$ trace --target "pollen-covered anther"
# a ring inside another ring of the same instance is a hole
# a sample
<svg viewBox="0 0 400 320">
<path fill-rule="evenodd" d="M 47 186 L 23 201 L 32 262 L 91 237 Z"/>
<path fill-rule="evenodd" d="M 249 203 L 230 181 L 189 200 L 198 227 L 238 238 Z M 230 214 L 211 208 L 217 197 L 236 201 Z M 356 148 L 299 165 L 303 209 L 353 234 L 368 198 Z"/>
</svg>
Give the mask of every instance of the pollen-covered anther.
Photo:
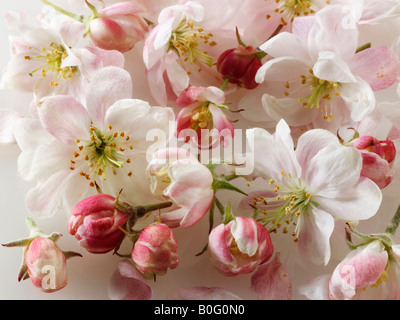
<svg viewBox="0 0 400 320">
<path fill-rule="evenodd" d="M 199 45 L 202 43 L 209 46 L 214 46 L 218 43 L 209 39 L 213 37 L 213 33 L 206 33 L 202 27 L 196 27 L 194 22 L 183 19 L 178 25 L 172 32 L 171 37 L 168 48 L 168 50 L 173 50 L 182 58 L 183 62 L 187 62 L 192 65 L 199 62 L 209 66 L 210 68 L 213 64 L 215 60 L 204 51 L 199 48 Z"/>
</svg>

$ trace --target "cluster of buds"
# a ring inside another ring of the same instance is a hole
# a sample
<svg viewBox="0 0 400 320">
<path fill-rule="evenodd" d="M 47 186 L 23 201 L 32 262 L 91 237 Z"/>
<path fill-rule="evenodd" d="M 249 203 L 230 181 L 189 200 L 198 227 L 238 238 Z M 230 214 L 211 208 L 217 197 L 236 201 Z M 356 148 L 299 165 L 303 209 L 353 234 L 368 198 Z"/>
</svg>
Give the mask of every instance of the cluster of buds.
<svg viewBox="0 0 400 320">
<path fill-rule="evenodd" d="M 81 246 L 91 253 L 98 254 L 103 254 L 112 251 L 117 252 L 123 240 L 127 237 L 131 239 L 134 243 L 133 249 L 131 255 L 133 260 L 138 268 L 146 278 L 151 278 L 156 275 L 162 275 L 166 273 L 168 268 L 172 269 L 178 266 L 177 243 L 174 233 L 167 225 L 160 223 L 156 223 L 148 226 L 142 230 L 136 232 L 133 228 L 138 219 L 142 218 L 150 212 L 171 206 L 172 202 L 167 202 L 144 206 L 133 206 L 127 203 L 118 201 L 118 199 L 106 194 L 98 194 L 80 201 L 74 208 L 68 224 L 68 230 L 70 234 L 75 236 Z"/>
<path fill-rule="evenodd" d="M 41 291 L 49 293 L 57 291 L 65 287 L 68 281 L 67 272 L 66 260 L 75 256 L 82 256 L 78 253 L 70 251 L 66 252 L 61 250 L 55 243 L 62 235 L 56 232 L 47 235 L 42 232 L 31 218 L 27 217 L 26 221 L 30 233 L 30 237 L 10 242 L 2 245 L 6 247 L 24 247 L 24 257 L 19 272 L 18 281 L 25 280 L 30 278 L 34 286 L 38 287 Z"/>
</svg>

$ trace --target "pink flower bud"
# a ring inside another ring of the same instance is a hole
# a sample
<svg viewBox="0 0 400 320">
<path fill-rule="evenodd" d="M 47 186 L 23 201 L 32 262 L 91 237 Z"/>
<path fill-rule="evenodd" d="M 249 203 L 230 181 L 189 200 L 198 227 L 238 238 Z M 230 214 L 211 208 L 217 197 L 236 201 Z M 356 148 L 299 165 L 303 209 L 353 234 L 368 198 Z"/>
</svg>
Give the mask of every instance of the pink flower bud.
<svg viewBox="0 0 400 320">
<path fill-rule="evenodd" d="M 362 292 L 370 286 L 375 287 L 379 285 L 387 276 L 385 269 L 387 267 L 388 259 L 388 254 L 383 244 L 379 241 L 374 241 L 366 245 L 361 246 L 350 252 L 340 264 L 335 269 L 329 282 L 329 295 L 331 299 L 341 300 L 344 299 L 351 299 Z"/>
<path fill-rule="evenodd" d="M 394 144 L 391 140 L 382 141 L 370 136 L 362 136 L 352 141 L 351 145 L 361 151 L 363 161 L 363 165 L 361 173 L 361 176 L 369 178 L 377 184 L 382 189 L 389 185 L 392 180 L 392 173 L 391 175 L 392 164 L 396 156 L 396 149 Z"/>
<path fill-rule="evenodd" d="M 125 52 L 131 50 L 137 42 L 143 40 L 149 29 L 147 24 L 143 18 L 139 14 L 144 11 L 141 6 L 134 2 L 127 1 L 125 2 L 121 2 L 108 7 L 98 12 L 98 17 L 94 19 L 90 22 L 90 38 L 94 45 L 102 49 L 109 50 L 117 50 L 121 52 Z"/>
<path fill-rule="evenodd" d="M 63 288 L 67 285 L 67 280 L 66 259 L 62 251 L 57 247 L 53 241 L 45 237 L 40 237 L 33 240 L 28 247 L 25 256 L 25 262 L 29 276 L 33 284 L 44 292 L 52 292 L 57 291 Z"/>
<path fill-rule="evenodd" d="M 217 69 L 225 79 L 229 79 L 229 82 L 234 83 L 241 87 L 248 89 L 254 89 L 259 85 L 255 80 L 255 76 L 258 70 L 262 65 L 262 63 L 256 54 L 258 52 L 251 46 L 245 46 L 239 45 L 238 48 L 230 49 L 223 52 L 219 57 L 217 63 Z"/>
<path fill-rule="evenodd" d="M 121 212 L 116 209 L 116 199 L 110 195 L 102 194 L 98 194 L 87 198 L 78 203 L 74 208 L 68 224 L 68 232 L 75 236 L 81 246 L 85 248 L 88 252 L 100 254 L 108 252 L 116 248 L 124 239 L 125 234 L 118 228 L 124 226 L 127 219 L 127 215 Z"/>
<path fill-rule="evenodd" d="M 210 259 L 217 269 L 227 276 L 234 276 L 240 274 L 245 274 L 253 272 L 258 266 L 268 261 L 271 257 L 274 251 L 272 242 L 269 233 L 265 227 L 252 218 L 241 217 L 237 217 L 226 225 L 222 224 L 213 229 L 209 236 L 208 250 L 210 255 Z"/>
<path fill-rule="evenodd" d="M 179 262 L 177 251 L 177 243 L 175 235 L 171 229 L 166 225 L 161 223 L 159 224 L 151 225 L 145 228 L 141 233 L 132 251 L 132 258 L 139 269 L 143 272 L 145 277 L 150 278 L 155 274 L 162 275 L 166 273 L 168 268 L 173 269 L 177 267 Z"/>
<path fill-rule="evenodd" d="M 225 95 L 223 91 L 215 87 L 197 87 L 191 86 L 179 96 L 176 102 L 178 106 L 182 108 L 176 118 L 177 125 L 177 129 L 180 138 L 184 137 L 195 138 L 199 148 L 212 148 L 218 146 L 221 139 L 225 142 L 234 136 L 234 131 L 235 127 L 230 119 L 223 110 L 228 110 L 224 103 L 225 101 Z M 194 131 L 195 136 L 191 135 Z M 186 138 L 186 142 L 190 141 Z"/>
</svg>

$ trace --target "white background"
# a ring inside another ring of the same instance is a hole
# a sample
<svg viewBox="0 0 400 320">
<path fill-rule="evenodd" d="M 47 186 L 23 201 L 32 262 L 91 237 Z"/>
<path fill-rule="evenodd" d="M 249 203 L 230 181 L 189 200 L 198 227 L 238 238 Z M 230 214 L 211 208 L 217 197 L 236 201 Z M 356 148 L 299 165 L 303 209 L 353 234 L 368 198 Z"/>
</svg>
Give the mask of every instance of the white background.
<svg viewBox="0 0 400 320">
<path fill-rule="evenodd" d="M 66 229 L 67 215 L 45 220 L 37 221 L 40 228 L 49 233 L 56 231 L 60 232 L 64 235 L 58 242 L 59 247 L 65 251 L 72 250 L 82 254 L 84 258 L 74 258 L 68 261 L 68 272 L 69 282 L 66 288 L 51 294 L 41 292 L 31 284 L 30 279 L 18 284 L 17 277 L 22 257 L 22 248 L 5 248 L 0 246 L 0 299 L 108 299 L 107 290 L 108 279 L 114 271 L 120 258 L 114 256 L 110 253 L 103 255 L 92 255 L 77 245 L 75 238 L 69 235 Z M 199 257 L 194 257 L 202 248 L 206 242 L 208 226 L 207 219 L 203 219 L 195 228 L 174 230 L 177 236 L 179 248 L 180 264 L 178 268 L 168 271 L 167 275 L 158 278 L 156 283 L 149 282 L 154 291 L 154 299 L 165 299 L 169 292 L 179 287 L 201 285 L 210 287 L 215 286 L 224 287 L 242 298 L 256 299 L 256 294 L 250 290 L 250 275 L 242 275 L 232 278 L 226 278 L 222 276 L 210 265 L 206 254 Z M 25 225 L 26 212 L 24 198 L 26 193 L 32 185 L 20 179 L 17 175 L 17 159 L 20 151 L 17 146 L 0 147 L 0 243 L 22 238 L 28 235 Z M 16 0 L 12 1 L 2 1 L 0 5 L 0 69 L 4 68 L 9 58 L 8 36 L 11 32 L 6 28 L 3 17 L 8 10 L 18 11 L 23 10 L 30 14 L 34 15 L 40 12 L 42 5 L 39 0 Z M 26 110 L 31 98 L 30 94 L 11 91 L 0 91 L 0 108 L 10 108 L 20 111 Z M 147 90 L 145 82 L 134 78 L 134 98 L 147 98 Z M 297 273 L 294 285 L 305 282 L 315 274 L 311 268 L 307 272 L 301 271 Z M 383 209 L 394 213 L 398 202 L 395 198 L 386 198 Z M 386 38 L 390 38 L 400 34 L 399 28 L 395 29 L 392 25 L 385 25 Z M 374 37 L 375 44 L 387 44 L 385 37 Z M 127 69 L 137 67 L 134 60 L 127 60 Z M 368 226 L 381 225 L 380 219 L 372 219 Z M 371 32 L 367 34 L 373 38 L 375 29 L 370 28 Z M 294 298 L 299 299 L 303 298 L 294 291 Z M 138 51 L 131 56 L 139 57 Z M 126 243 L 126 252 L 129 253 L 129 247 Z M 326 270 L 332 270 L 332 266 Z"/>
</svg>

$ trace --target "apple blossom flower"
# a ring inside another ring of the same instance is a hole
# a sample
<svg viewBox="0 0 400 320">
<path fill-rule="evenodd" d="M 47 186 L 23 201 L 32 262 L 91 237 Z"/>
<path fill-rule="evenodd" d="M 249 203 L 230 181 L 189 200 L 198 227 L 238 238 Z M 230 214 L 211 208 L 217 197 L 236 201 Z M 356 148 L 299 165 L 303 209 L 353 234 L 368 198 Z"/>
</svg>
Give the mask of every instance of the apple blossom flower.
<svg viewBox="0 0 400 320">
<path fill-rule="evenodd" d="M 378 240 L 351 251 L 341 263 L 335 269 L 329 282 L 330 299 L 343 300 L 351 299 L 356 294 L 356 290 L 377 284 L 378 281 L 387 280 L 387 272 L 385 271 L 388 261 L 388 255 L 383 244 Z"/>
<path fill-rule="evenodd" d="M 95 71 L 107 66 L 123 67 L 124 61 L 123 55 L 117 51 L 103 50 L 93 47 L 80 48 L 76 47 L 82 27 L 79 23 L 63 16 L 49 22 L 31 17 L 23 12 L 19 13 L 9 12 L 6 17 L 8 28 L 18 30 L 22 35 L 10 37 L 11 58 L 5 69 L 1 83 L 3 89 L 11 88 L 34 93 L 36 101 L 46 96 L 60 94 L 70 94 L 81 101 L 85 95 L 85 90 L 92 78 Z"/>
<path fill-rule="evenodd" d="M 80 201 L 73 209 L 68 224 L 68 231 L 71 235 L 75 236 L 81 246 L 85 248 L 89 252 L 99 254 L 108 252 L 118 247 L 126 235 L 119 228 L 124 226 L 129 216 L 119 211 L 116 205 L 116 199 L 110 195 L 102 194 L 97 194 Z"/>
<path fill-rule="evenodd" d="M 166 274 L 167 270 L 177 268 L 179 261 L 177 250 L 177 243 L 175 235 L 171 229 L 166 224 L 158 223 L 146 227 L 140 234 L 138 239 L 135 243 L 132 253 L 132 258 L 139 270 L 143 273 L 145 278 L 153 278 L 154 275 L 162 275 Z"/>
<path fill-rule="evenodd" d="M 207 1 L 201 4 L 194 1 L 189 1 L 167 7 L 160 12 L 156 26 L 150 31 L 146 38 L 143 51 L 143 58 L 146 68 L 146 72 L 152 95 L 160 105 L 165 105 L 169 99 L 175 100 L 189 85 L 202 86 L 206 84 L 211 85 L 223 84 L 223 80 L 217 71 L 212 68 L 219 53 L 218 49 L 221 43 L 229 43 L 234 41 L 234 26 L 231 18 L 237 8 L 241 6 L 241 1 L 223 0 L 217 3 L 213 2 L 206 5 Z"/>
<path fill-rule="evenodd" d="M 169 148 L 165 149 L 161 149 L 155 153 L 147 168 L 147 174 L 151 181 L 151 190 L 156 195 L 162 195 L 167 199 L 171 200 L 174 204 L 172 209 L 161 214 L 161 218 L 164 223 L 171 227 L 175 227 L 180 226 L 186 228 L 190 227 L 197 223 L 209 210 L 213 201 L 214 196 L 213 183 L 213 176 L 209 169 L 203 165 L 192 155 L 186 150 L 178 148 Z"/>
<path fill-rule="evenodd" d="M 269 233 L 265 227 L 251 218 L 242 217 L 238 216 L 226 224 L 223 223 L 213 229 L 209 235 L 208 250 L 211 261 L 218 270 L 223 274 L 227 276 L 234 276 L 240 274 L 245 274 L 253 272 L 258 266 L 268 261 L 271 257 L 273 253 L 273 245 L 271 241 Z"/>
<path fill-rule="evenodd" d="M 239 297 L 226 289 L 218 287 L 211 287 L 195 286 L 193 287 L 188 287 L 180 288 L 169 293 L 167 300 L 243 300 Z"/>
<path fill-rule="evenodd" d="M 195 87 L 191 86 L 178 97 L 176 103 L 182 109 L 176 117 L 177 127 L 177 133 L 178 137 L 188 137 L 190 141 L 200 148 L 212 148 L 220 144 L 220 138 L 223 137 L 224 141 L 224 145 L 229 143 L 229 138 L 233 138 L 235 128 L 232 122 L 224 112 L 225 110 L 229 111 L 228 107 L 224 104 L 225 100 L 225 95 L 223 91 L 215 87 Z M 196 132 L 197 136 L 191 137 L 192 130 Z"/>
<path fill-rule="evenodd" d="M 52 292 L 57 291 L 63 288 L 67 285 L 67 278 L 66 259 L 62 251 L 57 247 L 53 241 L 45 237 L 40 237 L 33 240 L 28 247 L 25 254 L 25 261 L 29 277 L 34 285 L 45 292 Z M 47 276 L 49 276 L 49 283 L 47 283 Z"/>
<path fill-rule="evenodd" d="M 148 300 L 152 298 L 153 292 L 152 288 L 147 284 L 146 280 L 141 273 L 130 260 L 124 259 L 118 263 L 117 268 L 109 280 L 108 287 L 108 294 L 111 300 Z"/>
<path fill-rule="evenodd" d="M 334 220 L 355 221 L 369 219 L 378 211 L 382 200 L 382 194 L 378 186 L 368 178 L 361 177 L 362 159 L 358 150 L 343 146 L 335 135 L 324 129 L 314 129 L 306 132 L 300 136 L 295 150 L 289 127 L 283 119 L 278 123 L 274 136 L 260 128 L 249 129 L 247 137 L 254 142 L 254 169 L 253 177 L 263 177 L 269 185 L 264 188 L 265 196 L 250 203 L 256 207 L 259 200 L 264 206 L 260 211 L 265 215 L 258 220 L 265 225 L 270 225 L 270 231 L 275 230 L 280 227 L 283 222 L 287 224 L 283 229 L 283 233 L 289 233 L 293 226 L 292 234 L 302 256 L 315 264 L 325 265 L 329 262 L 331 253 L 329 240 L 334 228 Z"/>
<path fill-rule="evenodd" d="M 91 41 L 97 47 L 107 50 L 117 50 L 121 52 L 125 52 L 131 50 L 137 42 L 142 41 L 149 30 L 148 25 L 141 15 L 144 11 L 144 8 L 135 2 L 123 1 L 107 7 L 97 12 L 97 10 L 94 19 L 91 20 L 88 27 L 89 29 L 88 34 Z"/>
<path fill-rule="evenodd" d="M 327 274 L 320 275 L 308 283 L 300 287 L 300 292 L 309 299 L 314 300 L 398 300 L 400 296 L 400 269 L 399 265 L 400 257 L 399 245 L 391 245 L 389 248 L 378 239 L 362 245 L 350 251 L 347 255 L 337 266 L 331 275 Z"/>
<path fill-rule="evenodd" d="M 38 108 L 38 119 L 19 119 L 15 125 L 16 140 L 22 151 L 19 160 L 19 175 L 27 181 L 36 181 L 37 185 L 27 192 L 26 201 L 28 210 L 33 214 L 41 216 L 50 216 L 59 210 L 70 212 L 79 201 L 97 193 L 96 184 L 105 194 L 116 195 L 123 189 L 120 200 L 127 196 L 131 201 L 143 204 L 154 199 L 149 189 L 142 184 L 146 181 L 145 169 L 147 164 L 146 151 L 152 144 L 146 137 L 149 130 L 155 128 L 168 132 L 169 122 L 174 120 L 172 109 L 165 107 L 152 107 L 145 101 L 132 99 L 132 81 L 128 72 L 120 68 L 108 67 L 100 70 L 95 76 L 88 90 L 85 107 L 72 96 L 51 96 L 40 101 Z"/>
<path fill-rule="evenodd" d="M 382 189 L 389 185 L 393 178 L 393 173 L 391 171 L 396 155 L 396 148 L 394 142 L 389 140 L 382 141 L 370 136 L 363 136 L 357 138 L 350 142 L 350 145 L 360 150 L 363 160 L 363 166 L 361 172 L 361 176 L 369 178 L 377 184 Z"/>
<path fill-rule="evenodd" d="M 315 127 L 336 128 L 341 126 L 350 119 L 355 122 L 360 121 L 374 110 L 376 102 L 374 91 L 381 90 L 389 87 L 395 83 L 399 68 L 399 64 L 392 50 L 387 46 L 366 49 L 357 53 L 359 33 L 357 28 L 343 22 L 342 11 L 349 7 L 343 6 L 328 6 L 311 17 L 293 19 L 293 33 L 282 32 L 259 47 L 274 58 L 269 60 L 257 72 L 256 81 L 260 83 L 268 80 L 270 84 L 265 87 L 266 91 L 262 99 L 263 107 L 271 117 L 277 121 L 283 118 L 292 126 L 301 126 L 311 124 Z M 349 22 L 357 23 L 355 17 L 348 15 Z"/>
</svg>

